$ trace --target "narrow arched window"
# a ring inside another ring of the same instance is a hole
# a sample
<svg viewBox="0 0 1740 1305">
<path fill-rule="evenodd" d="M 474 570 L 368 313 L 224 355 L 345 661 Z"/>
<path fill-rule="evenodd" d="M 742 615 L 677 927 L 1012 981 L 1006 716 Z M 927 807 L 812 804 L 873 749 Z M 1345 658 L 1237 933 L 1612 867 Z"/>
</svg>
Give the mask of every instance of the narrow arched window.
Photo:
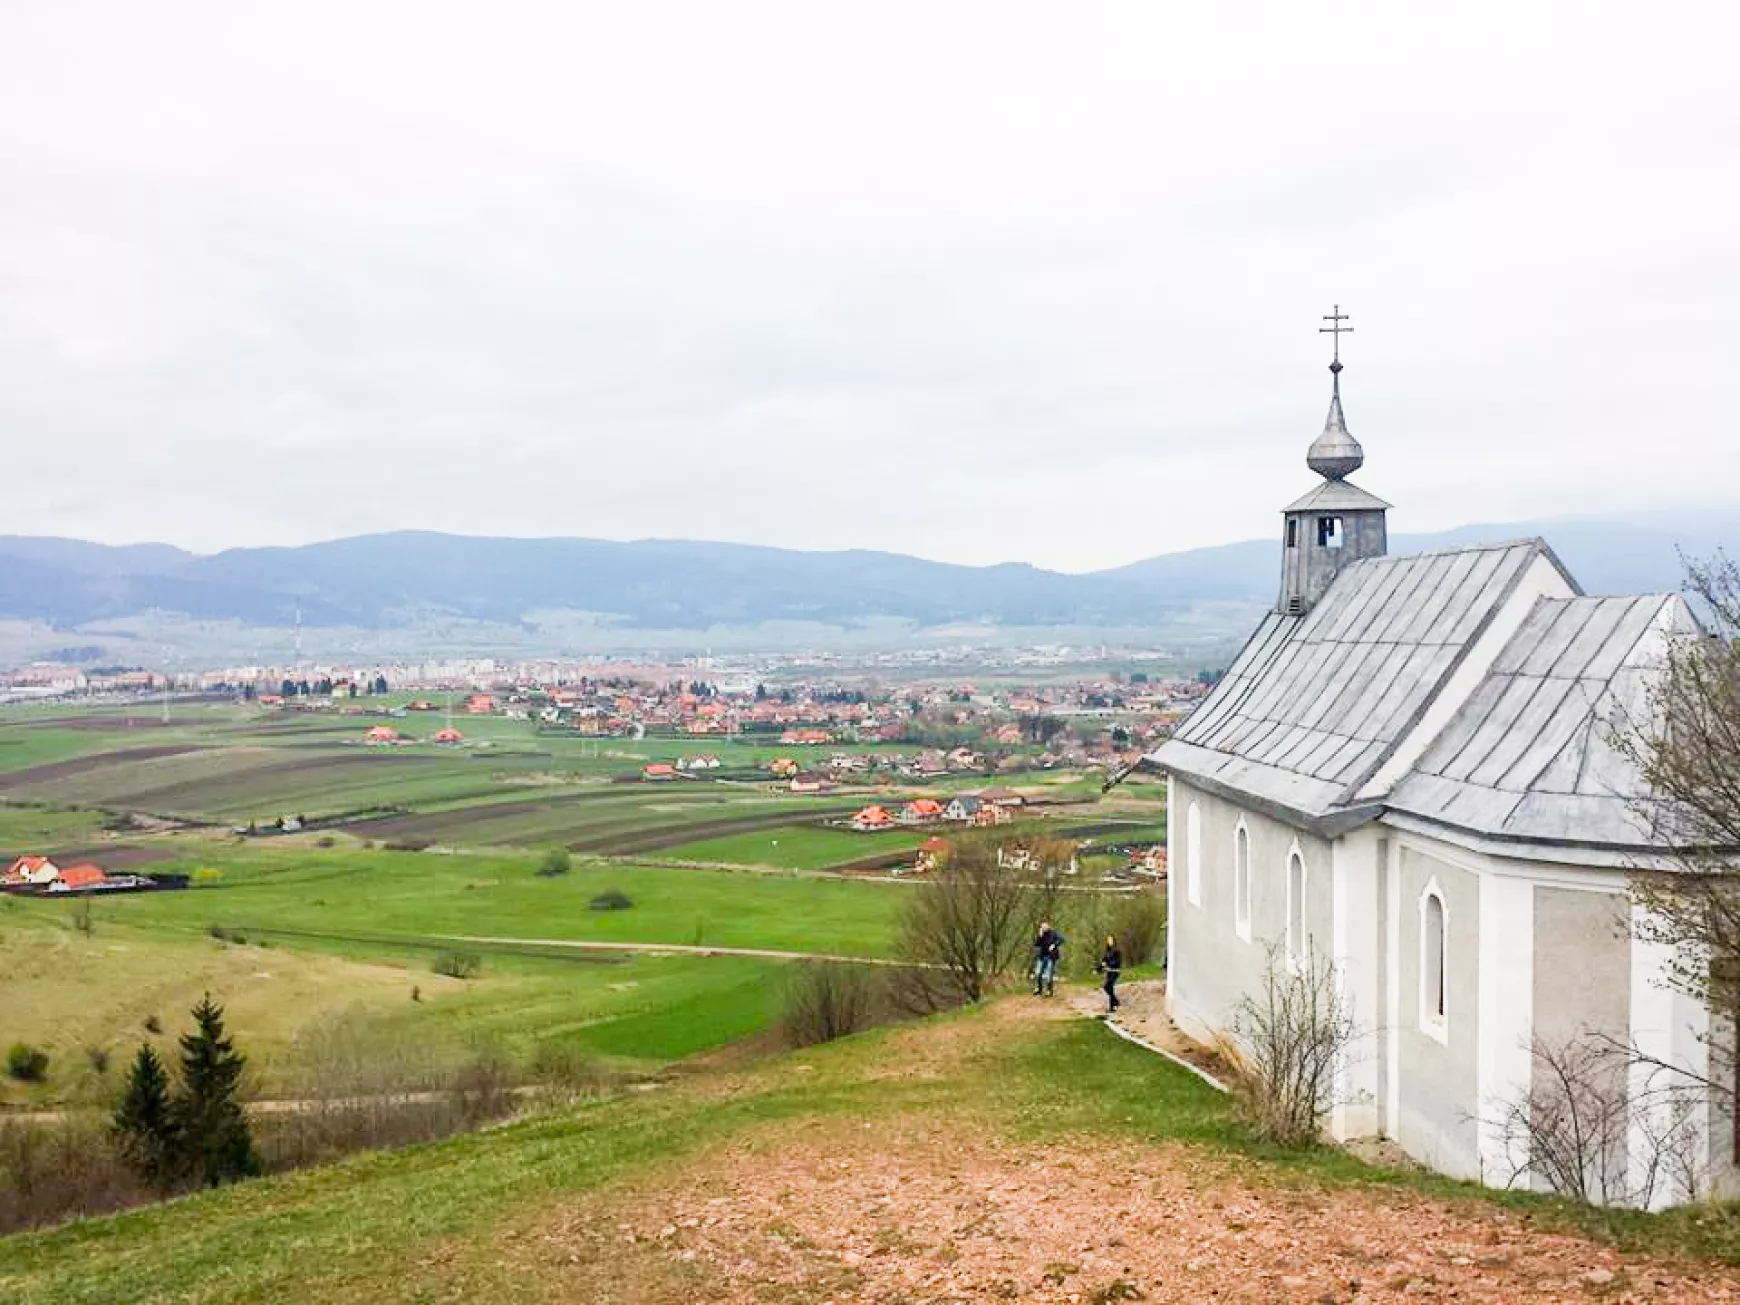
<svg viewBox="0 0 1740 1305">
<path fill-rule="evenodd" d="M 1235 930 L 1242 939 L 1249 941 L 1251 934 L 1251 903 L 1250 846 L 1247 828 L 1242 819 L 1234 832 L 1234 894 Z"/>
<path fill-rule="evenodd" d="M 1188 808 L 1187 821 L 1186 879 L 1188 900 L 1192 906 L 1200 906 L 1202 873 L 1201 820 L 1198 803 L 1192 802 Z"/>
<path fill-rule="evenodd" d="M 1448 1001 L 1447 980 L 1447 916 L 1443 896 L 1434 882 L 1422 896 L 1420 910 L 1420 1018 L 1422 1029 L 1442 1040 L 1447 1030 Z"/>
<path fill-rule="evenodd" d="M 1306 922 L 1306 868 L 1300 853 L 1295 847 L 1289 854 L 1287 869 L 1287 916 L 1286 945 L 1289 958 L 1297 963 L 1305 962 L 1308 945 Z"/>
</svg>

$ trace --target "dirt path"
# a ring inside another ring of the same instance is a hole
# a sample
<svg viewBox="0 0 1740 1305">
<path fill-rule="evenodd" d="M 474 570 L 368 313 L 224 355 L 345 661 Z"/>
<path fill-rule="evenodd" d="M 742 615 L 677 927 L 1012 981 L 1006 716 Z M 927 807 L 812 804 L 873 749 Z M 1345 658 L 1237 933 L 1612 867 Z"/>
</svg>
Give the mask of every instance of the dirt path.
<svg viewBox="0 0 1740 1305">
<path fill-rule="evenodd" d="M 1184 1036 L 1173 1024 L 1164 1007 L 1164 980 L 1154 979 L 1133 982 L 1119 987 L 1120 1007 L 1107 1022 L 1139 1042 L 1185 1063 L 1217 1086 L 1226 1071 L 1212 1053 Z M 1096 989 L 1090 992 L 1076 991 L 1068 995 L 1071 1008 L 1084 1016 L 1099 1018 L 1105 1015 L 1107 1003 L 1102 992 Z"/>
<path fill-rule="evenodd" d="M 812 1118 L 744 1135 L 689 1161 L 606 1192 L 561 1202 L 540 1222 L 516 1229 L 489 1248 L 489 1257 L 545 1300 L 608 1302 L 871 1302 L 880 1303 L 1011 1301 L 1101 1304 L 1114 1301 L 1196 1302 L 1649 1302 L 1667 1305 L 1740 1300 L 1740 1274 L 1717 1266 L 1675 1264 L 1624 1253 L 1573 1234 L 1544 1232 L 1523 1215 L 1475 1200 L 1448 1203 L 1398 1187 L 1360 1189 L 1273 1185 L 1266 1170 L 1222 1152 L 1098 1137 L 1042 1145 L 990 1134 L 953 1112 Z M 1063 1002 L 1008 1002 L 988 1020 L 958 1027 L 957 1055 L 980 1036 L 1019 1037 L 1024 1024 L 1076 1015 Z M 875 1073 L 920 1078 L 948 1062 L 951 1047 L 927 1033 L 891 1044 Z"/>
<path fill-rule="evenodd" d="M 955 1301 L 1107 1302 L 1120 1300 L 1289 1302 L 1544 1301 L 1710 1302 L 1737 1299 L 1733 1275 L 1641 1261 L 1575 1237 L 1540 1234 L 1514 1215 L 1439 1205 L 1410 1195 L 1275 1189 L 1201 1175 L 1185 1149 L 1102 1144 L 1034 1148 L 967 1136 L 938 1125 L 841 1137 L 836 1126 L 807 1128 L 776 1148 L 732 1150 L 675 1185 L 608 1208 L 573 1211 L 532 1232 L 531 1252 L 557 1269 L 539 1275 L 553 1298 L 602 1302 Z"/>
<path fill-rule="evenodd" d="M 677 944 L 457 935 L 430 935 L 442 941 L 593 951 L 652 954 L 747 957 L 786 960 L 828 961 L 880 966 L 897 966 L 905 963 L 896 960 L 798 951 Z"/>
</svg>

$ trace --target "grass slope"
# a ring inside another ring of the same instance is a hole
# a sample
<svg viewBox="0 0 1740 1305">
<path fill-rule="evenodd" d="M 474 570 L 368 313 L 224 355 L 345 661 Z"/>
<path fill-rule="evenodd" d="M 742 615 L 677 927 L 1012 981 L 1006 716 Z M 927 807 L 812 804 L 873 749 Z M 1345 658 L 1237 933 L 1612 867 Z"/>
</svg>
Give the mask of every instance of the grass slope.
<svg viewBox="0 0 1740 1305">
<path fill-rule="evenodd" d="M 299 937 L 266 948 L 105 921 L 87 938 L 41 912 L 9 911 L 0 917 L 0 954 L 6 964 L 5 1005 L 0 1011 L 0 1046 L 23 1040 L 50 1052 L 49 1080 L 35 1087 L 0 1079 L 0 1102 L 35 1106 L 105 1099 L 138 1044 L 149 1042 L 170 1059 L 190 1007 L 207 991 L 226 1007 L 230 1027 L 249 1055 L 256 1089 L 263 1096 L 296 1095 L 306 1066 L 298 1043 L 342 1024 L 382 1048 L 415 1044 L 423 1065 L 452 1065 L 489 1048 L 527 1065 L 554 1049 L 589 1053 L 632 1068 L 653 1069 L 761 1030 L 775 1016 L 783 963 L 752 958 L 530 953 L 481 946 L 481 974 L 466 982 L 431 973 L 436 946 L 327 939 L 314 951 Z M 90 1052 L 109 1052 L 107 1071 L 97 1071 Z M 145 1023 L 154 1016 L 162 1031 L 152 1034 Z"/>
<path fill-rule="evenodd" d="M 571 874 L 554 879 L 537 877 L 535 856 L 409 853 L 373 849 L 214 843 L 182 845 L 182 855 L 161 868 L 194 871 L 203 881 L 186 891 L 106 898 L 94 905 L 99 919 L 200 934 L 212 923 L 255 931 L 294 931 L 307 936 L 422 939 L 451 935 L 685 944 L 874 956 L 886 953 L 900 886 L 692 869 L 577 862 Z M 612 887 L 626 892 L 636 904 L 629 911 L 588 910 L 589 899 Z M 66 916 L 67 902 L 21 901 L 16 909 Z"/>
<path fill-rule="evenodd" d="M 1252 1145 L 1229 1115 L 1226 1100 L 1183 1071 L 1080 1021 L 1011 1016 L 1007 1002 L 991 1009 L 861 1037 L 721 1077 L 699 1077 L 650 1094 L 570 1110 L 494 1131 L 200 1195 L 162 1206 L 0 1241 L 0 1297 L 25 1305 L 193 1301 L 260 1302 L 414 1302 L 446 1299 L 559 1300 L 568 1259 L 546 1240 L 552 1211 L 583 1224 L 612 1185 L 694 1184 L 716 1147 L 748 1137 L 775 1151 L 800 1129 L 860 1140 L 873 1119 L 886 1134 L 906 1120 L 929 1119 L 944 1136 L 998 1137 L 1022 1147 L 1089 1145 L 1095 1139 L 1184 1148 L 1202 1164 L 1201 1181 L 1273 1185 L 1316 1191 L 1370 1188 L 1376 1201 L 1428 1197 L 1478 1220 L 1497 1201 L 1544 1230 L 1577 1227 L 1649 1252 L 1740 1256 L 1735 1218 L 1707 1211 L 1660 1217 L 1572 1210 L 1556 1202 L 1520 1195 L 1495 1198 L 1447 1180 L 1369 1169 L 1335 1152 L 1282 1156 Z"/>
</svg>

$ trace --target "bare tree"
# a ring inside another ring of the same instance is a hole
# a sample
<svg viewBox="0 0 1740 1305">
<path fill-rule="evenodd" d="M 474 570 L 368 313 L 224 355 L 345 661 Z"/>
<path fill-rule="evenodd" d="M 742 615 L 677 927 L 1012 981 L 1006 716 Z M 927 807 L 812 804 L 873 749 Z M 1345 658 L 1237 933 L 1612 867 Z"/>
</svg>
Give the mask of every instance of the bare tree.
<svg viewBox="0 0 1740 1305">
<path fill-rule="evenodd" d="M 1633 1055 L 1607 1037 L 1586 1034 L 1555 1044 L 1536 1038 L 1531 1043 L 1532 1071 L 1528 1093 L 1498 1105 L 1492 1124 L 1500 1133 L 1513 1167 L 1506 1185 L 1534 1180 L 1556 1194 L 1584 1204 L 1651 1206 L 1662 1192 L 1694 1197 L 1702 1193 L 1708 1176 L 1699 1159 L 1706 1092 L 1672 1074 L 1646 1074 L 1641 1082 L 1632 1082 Z"/>
<path fill-rule="evenodd" d="M 797 962 L 789 973 L 781 1022 L 787 1040 L 794 1046 L 806 1046 L 829 1041 L 867 1029 L 876 1019 L 881 1001 L 880 977 L 868 966 L 842 962 Z"/>
<path fill-rule="evenodd" d="M 911 889 L 900 913 L 897 929 L 899 953 L 909 967 L 903 972 L 908 983 L 926 991 L 919 1001 L 904 991 L 898 997 L 907 1009 L 928 1001 L 931 1008 L 981 1000 L 1003 982 L 1026 953 L 1041 902 L 1033 872 L 1013 857 L 999 856 L 999 841 L 990 836 L 960 838 L 951 856 L 927 880 Z"/>
<path fill-rule="evenodd" d="M 1336 1069 L 1349 1054 L 1358 1032 L 1332 962 L 1312 947 L 1302 959 L 1286 958 L 1279 944 L 1269 944 L 1261 988 L 1241 999 L 1233 1017 L 1233 1038 L 1222 1045 L 1221 1052 L 1232 1063 L 1234 1092 L 1248 1123 L 1260 1137 L 1284 1146 L 1308 1146 L 1320 1140 L 1332 1105 Z"/>
<path fill-rule="evenodd" d="M 1638 768 L 1646 793 L 1636 804 L 1672 858 L 1671 866 L 1635 870 L 1630 877 L 1633 896 L 1646 910 L 1638 915 L 1635 936 L 1671 949 L 1667 984 L 1700 1002 L 1717 1017 L 1740 1015 L 1740 568 L 1723 554 L 1705 563 L 1686 559 L 1687 590 L 1709 629 L 1677 633 L 1668 639 L 1662 672 L 1648 692 L 1640 720 L 1621 715 L 1610 732 L 1610 743 Z M 1734 1049 L 1729 1039 L 1712 1040 L 1710 1074 L 1701 1081 L 1704 1088 L 1731 1100 L 1734 1094 Z"/>
</svg>

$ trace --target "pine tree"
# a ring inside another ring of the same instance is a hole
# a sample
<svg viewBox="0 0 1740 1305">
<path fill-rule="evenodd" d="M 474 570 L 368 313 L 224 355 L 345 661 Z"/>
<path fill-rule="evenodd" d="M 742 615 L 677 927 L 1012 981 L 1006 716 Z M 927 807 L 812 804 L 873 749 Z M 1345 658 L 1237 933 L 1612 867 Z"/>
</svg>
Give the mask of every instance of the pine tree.
<svg viewBox="0 0 1740 1305">
<path fill-rule="evenodd" d="M 112 1130 L 122 1154 L 129 1164 L 154 1187 L 167 1187 L 173 1180 L 177 1168 L 178 1144 L 167 1075 L 160 1059 L 150 1044 L 142 1044 L 132 1065 L 125 1091 L 114 1112 Z"/>
<path fill-rule="evenodd" d="M 259 1174 L 263 1170 L 243 1111 L 236 1097 L 246 1060 L 224 1033 L 222 1008 L 214 1003 L 207 993 L 192 1011 L 196 1030 L 181 1037 L 181 1088 L 174 1101 L 174 1118 L 183 1154 L 191 1171 L 208 1187 Z"/>
</svg>

